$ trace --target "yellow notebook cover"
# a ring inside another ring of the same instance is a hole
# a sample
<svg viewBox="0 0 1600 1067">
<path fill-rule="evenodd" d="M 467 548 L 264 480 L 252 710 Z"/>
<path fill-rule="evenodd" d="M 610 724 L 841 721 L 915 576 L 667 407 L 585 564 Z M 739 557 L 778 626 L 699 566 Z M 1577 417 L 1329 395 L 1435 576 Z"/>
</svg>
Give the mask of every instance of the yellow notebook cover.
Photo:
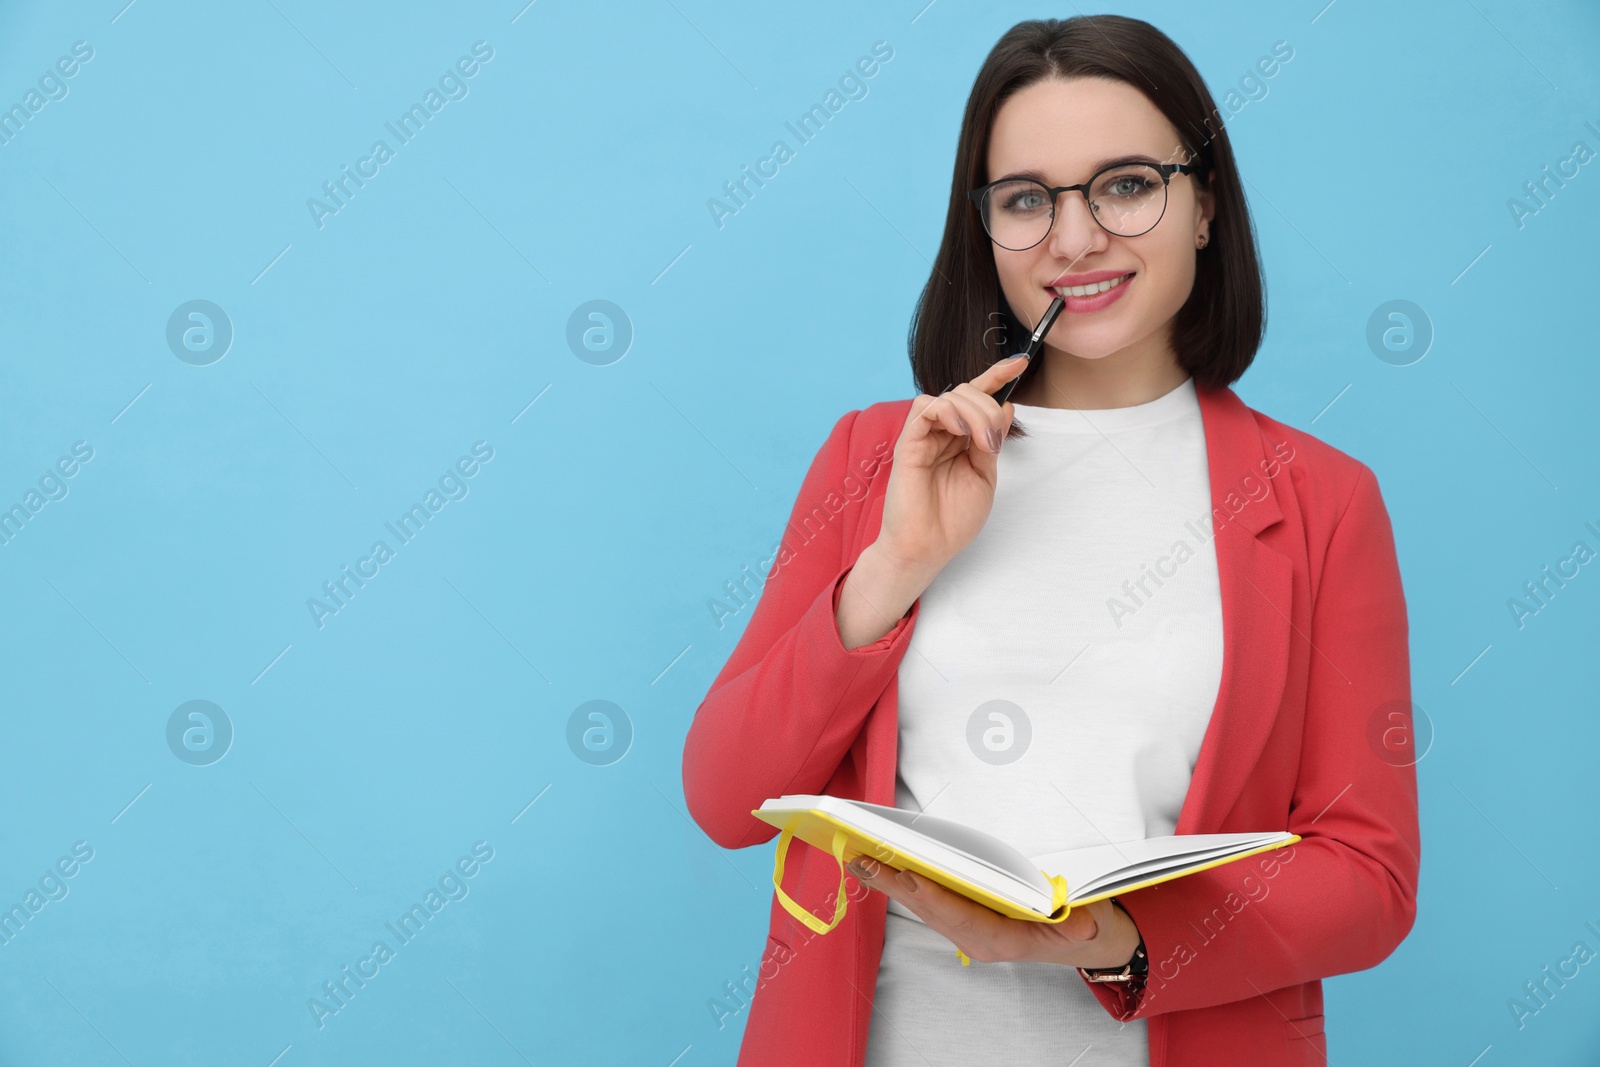
<svg viewBox="0 0 1600 1067">
<path fill-rule="evenodd" d="M 826 812 L 813 808 L 781 812 L 751 809 L 753 815 L 780 829 L 774 861 L 773 885 L 781 904 L 790 914 L 816 932 L 824 935 L 835 927 L 847 911 L 844 865 L 862 854 L 898 870 L 910 870 L 1005 916 L 1028 921 L 1056 923 L 1064 920 L 1073 907 L 1124 894 L 1298 842 L 1300 835 L 1201 863 L 1176 872 L 1163 872 L 1132 884 L 1123 885 L 1068 903 L 1069 886 L 1063 876 L 1039 869 L 1053 886 L 1052 911 L 1047 915 L 1019 905 L 948 870 L 900 851 L 869 833 Z M 835 857 L 841 875 L 832 920 L 825 922 L 806 910 L 784 891 L 781 884 L 788 846 L 792 839 L 799 839 Z M 963 966 L 969 961 L 961 954 Z"/>
</svg>

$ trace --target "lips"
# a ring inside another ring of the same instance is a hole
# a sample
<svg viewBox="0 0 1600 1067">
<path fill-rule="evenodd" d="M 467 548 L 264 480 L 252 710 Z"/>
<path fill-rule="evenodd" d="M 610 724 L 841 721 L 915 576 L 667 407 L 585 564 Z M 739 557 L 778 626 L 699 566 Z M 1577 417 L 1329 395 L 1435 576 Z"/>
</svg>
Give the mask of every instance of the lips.
<svg viewBox="0 0 1600 1067">
<path fill-rule="evenodd" d="M 1067 287 L 1049 287 L 1045 290 L 1054 300 L 1059 293 L 1062 299 L 1062 312 L 1067 315 L 1089 315 L 1103 311 L 1113 306 L 1124 298 L 1136 276 L 1136 272 L 1117 274 L 1103 271 L 1111 277 L 1090 284 Z M 1075 291 L 1087 295 L 1072 295 Z"/>
<path fill-rule="evenodd" d="M 1110 291 L 1125 283 L 1135 272 L 1102 271 L 1087 275 L 1067 276 L 1045 287 L 1050 291 L 1069 298 L 1089 298 Z"/>
</svg>

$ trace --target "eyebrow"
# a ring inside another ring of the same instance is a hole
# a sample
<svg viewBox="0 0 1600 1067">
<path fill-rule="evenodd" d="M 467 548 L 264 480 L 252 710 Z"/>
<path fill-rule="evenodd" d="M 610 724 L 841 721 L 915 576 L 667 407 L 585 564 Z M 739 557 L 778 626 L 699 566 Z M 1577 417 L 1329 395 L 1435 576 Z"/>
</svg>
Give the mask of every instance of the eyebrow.
<svg viewBox="0 0 1600 1067">
<path fill-rule="evenodd" d="M 1162 162 L 1151 155 L 1139 154 L 1129 154 L 1101 159 L 1091 165 L 1091 174 L 1096 173 L 1103 169 L 1117 164 L 1137 162 L 1155 164 Z M 1022 178 L 1035 180 L 1047 186 L 1050 184 L 1045 175 L 1038 170 L 1028 169 L 1011 172 L 992 180 L 997 181 Z"/>
</svg>

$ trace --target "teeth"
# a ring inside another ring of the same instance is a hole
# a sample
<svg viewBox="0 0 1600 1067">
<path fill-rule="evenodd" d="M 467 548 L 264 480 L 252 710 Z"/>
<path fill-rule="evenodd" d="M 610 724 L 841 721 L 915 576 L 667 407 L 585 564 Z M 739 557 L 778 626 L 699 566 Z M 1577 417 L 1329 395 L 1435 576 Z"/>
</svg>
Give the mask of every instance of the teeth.
<svg viewBox="0 0 1600 1067">
<path fill-rule="evenodd" d="M 1125 281 L 1130 275 L 1125 275 L 1119 278 L 1113 279 L 1090 285 L 1062 287 L 1055 287 L 1055 291 L 1060 295 L 1077 297 L 1090 296 L 1107 291 Z"/>
</svg>

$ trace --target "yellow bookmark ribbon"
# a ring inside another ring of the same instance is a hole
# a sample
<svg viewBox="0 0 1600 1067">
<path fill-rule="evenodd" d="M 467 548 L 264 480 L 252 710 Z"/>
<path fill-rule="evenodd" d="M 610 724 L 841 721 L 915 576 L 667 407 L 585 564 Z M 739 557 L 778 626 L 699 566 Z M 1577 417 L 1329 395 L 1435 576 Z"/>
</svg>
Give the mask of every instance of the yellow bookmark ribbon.
<svg viewBox="0 0 1600 1067">
<path fill-rule="evenodd" d="M 818 934 L 825 934 L 834 929 L 846 914 L 848 902 L 845 883 L 846 876 L 843 853 L 848 837 L 845 831 L 836 829 L 833 834 L 830 851 L 837 863 L 840 875 L 833 919 L 825 922 L 809 912 L 785 892 L 781 885 L 788 847 L 793 837 L 792 830 L 786 829 L 779 834 L 775 854 L 773 880 L 774 888 L 780 902 L 788 913 Z M 1066 913 L 1055 915 L 1066 904 L 1068 892 L 1067 880 L 1058 875 L 1047 875 L 1053 887 L 1051 918 L 1045 921 L 1058 922 L 1066 918 Z M 962 966 L 970 965 L 971 959 L 957 947 L 957 954 Z"/>
<path fill-rule="evenodd" d="M 845 831 L 836 829 L 833 835 L 831 852 L 838 864 L 840 875 L 834 916 L 831 922 L 825 923 L 802 907 L 783 890 L 781 883 L 789 843 L 792 839 L 792 830 L 785 829 L 780 834 L 776 848 L 773 881 L 775 890 L 783 907 L 794 917 L 818 934 L 826 934 L 836 926 L 846 913 L 847 905 L 843 851 L 848 838 Z"/>
</svg>

